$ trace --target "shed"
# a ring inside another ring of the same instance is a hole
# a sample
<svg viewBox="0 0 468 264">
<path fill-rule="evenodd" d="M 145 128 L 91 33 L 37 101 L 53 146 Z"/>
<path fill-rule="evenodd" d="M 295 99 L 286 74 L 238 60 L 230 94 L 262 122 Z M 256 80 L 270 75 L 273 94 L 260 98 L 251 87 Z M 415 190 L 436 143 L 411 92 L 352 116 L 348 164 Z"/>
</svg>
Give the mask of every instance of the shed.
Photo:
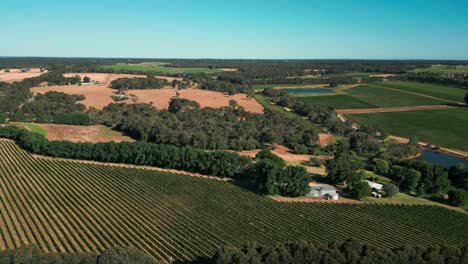
<svg viewBox="0 0 468 264">
<path fill-rule="evenodd" d="M 337 200 L 339 196 L 335 187 L 330 185 L 322 184 L 314 182 L 312 182 L 308 184 L 310 189 L 307 195 L 307 196 L 311 197 L 322 198 Z"/>
<path fill-rule="evenodd" d="M 376 192 L 380 192 L 382 190 L 383 186 L 382 184 L 376 183 L 368 180 L 364 181 L 368 183 L 368 184 L 372 189 L 373 190 L 378 191 Z"/>
</svg>

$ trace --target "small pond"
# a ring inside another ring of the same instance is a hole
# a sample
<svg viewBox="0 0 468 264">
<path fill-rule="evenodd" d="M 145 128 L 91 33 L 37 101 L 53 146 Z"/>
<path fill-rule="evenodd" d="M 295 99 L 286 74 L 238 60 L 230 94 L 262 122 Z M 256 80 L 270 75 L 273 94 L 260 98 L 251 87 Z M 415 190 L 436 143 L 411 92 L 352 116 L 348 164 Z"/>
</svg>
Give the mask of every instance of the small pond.
<svg viewBox="0 0 468 264">
<path fill-rule="evenodd" d="M 320 88 L 313 88 L 295 89 L 289 88 L 287 89 L 281 89 L 289 93 L 302 94 L 327 94 L 334 93 L 336 92 L 330 89 Z"/>
<path fill-rule="evenodd" d="M 451 155 L 441 152 L 430 150 L 423 150 L 422 155 L 416 159 L 418 160 L 422 160 L 430 163 L 437 164 L 444 166 L 446 168 L 448 168 L 455 165 L 460 163 L 466 165 L 464 166 L 468 167 L 468 161 L 465 159 Z"/>
</svg>

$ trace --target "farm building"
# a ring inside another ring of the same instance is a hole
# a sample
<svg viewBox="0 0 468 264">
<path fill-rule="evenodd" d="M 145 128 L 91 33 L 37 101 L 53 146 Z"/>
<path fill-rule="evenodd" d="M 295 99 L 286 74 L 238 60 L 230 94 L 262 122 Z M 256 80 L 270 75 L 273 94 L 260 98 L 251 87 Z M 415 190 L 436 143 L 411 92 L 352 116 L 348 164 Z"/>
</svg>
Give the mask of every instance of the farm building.
<svg viewBox="0 0 468 264">
<path fill-rule="evenodd" d="M 372 191 L 381 192 L 381 191 L 383 187 L 383 185 L 378 183 L 373 182 L 368 180 L 366 180 L 366 181 L 370 187 L 371 187 Z"/>
<path fill-rule="evenodd" d="M 334 186 L 324 184 L 320 184 L 315 182 L 312 182 L 308 184 L 310 189 L 308 195 L 306 196 L 312 197 L 329 199 L 333 200 L 337 200 L 339 197 L 337 190 Z"/>
</svg>

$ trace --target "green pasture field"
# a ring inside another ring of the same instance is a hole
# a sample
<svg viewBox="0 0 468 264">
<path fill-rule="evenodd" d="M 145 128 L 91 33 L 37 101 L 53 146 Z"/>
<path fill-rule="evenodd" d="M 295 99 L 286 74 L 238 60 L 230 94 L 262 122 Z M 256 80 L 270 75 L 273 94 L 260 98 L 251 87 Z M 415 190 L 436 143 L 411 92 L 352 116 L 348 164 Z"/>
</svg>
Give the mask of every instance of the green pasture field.
<svg viewBox="0 0 468 264">
<path fill-rule="evenodd" d="M 47 130 L 39 126 L 38 124 L 30 122 L 11 122 L 12 125 L 24 128 L 32 132 L 34 132 L 40 134 L 45 137 L 47 137 Z"/>
<path fill-rule="evenodd" d="M 439 105 L 445 103 L 444 101 L 406 93 L 372 86 L 363 85 L 357 87 L 346 90 L 346 93 L 369 104 L 375 105 L 377 107 L 398 107 L 407 106 L 430 105 Z"/>
<path fill-rule="evenodd" d="M 0 190 L 2 195 L 0 211 L 1 250 L 17 248 L 23 245 L 34 243 L 41 249 L 50 252 L 100 252 L 109 247 L 134 247 L 165 263 L 171 257 L 179 262 L 187 262 L 213 255 L 219 247 L 224 245 L 239 246 L 248 242 L 255 242 L 267 245 L 302 240 L 317 240 L 328 242 L 353 238 L 380 248 L 394 248 L 408 244 L 425 246 L 444 245 L 463 246 L 468 245 L 468 216 L 442 207 L 425 205 L 411 205 L 278 202 L 229 182 L 186 175 L 176 172 L 93 164 L 77 161 L 36 158 L 22 150 L 12 141 L 0 140 Z"/>
<path fill-rule="evenodd" d="M 120 63 L 112 65 L 102 66 L 103 68 L 112 69 L 116 71 L 133 71 L 153 73 L 174 73 L 172 74 L 181 73 L 205 73 L 209 74 L 223 72 L 219 69 L 199 68 L 178 68 L 164 67 L 165 63 L 159 62 L 155 62 L 153 63 L 129 64 L 124 63 Z"/>
<path fill-rule="evenodd" d="M 384 87 L 387 87 L 404 91 L 413 92 L 445 99 L 454 101 L 459 102 L 464 102 L 464 96 L 468 91 L 467 89 L 438 85 L 422 83 L 409 82 L 395 81 L 389 82 L 375 83 L 371 84 L 373 85 Z"/>
<path fill-rule="evenodd" d="M 360 125 L 365 124 L 378 125 L 391 134 L 406 137 L 410 137 L 417 136 L 419 140 L 424 141 L 444 147 L 468 151 L 468 142 L 467 138 L 468 124 L 468 108 L 459 107 L 461 108 L 439 109 L 435 110 L 417 111 L 401 112 L 383 113 L 361 114 L 349 114 L 345 117 Z"/>
<path fill-rule="evenodd" d="M 272 88 L 286 88 L 290 87 L 307 88 L 308 88 L 328 87 L 330 85 L 328 84 L 262 84 L 260 85 L 253 85 L 253 88 L 256 90 Z"/>
<path fill-rule="evenodd" d="M 343 94 L 336 94 L 338 95 L 318 96 L 300 96 L 296 98 L 301 101 L 307 104 L 320 104 L 329 106 L 335 109 L 350 109 L 371 108 L 375 108 L 376 106 L 360 99 L 349 95 Z"/>
</svg>

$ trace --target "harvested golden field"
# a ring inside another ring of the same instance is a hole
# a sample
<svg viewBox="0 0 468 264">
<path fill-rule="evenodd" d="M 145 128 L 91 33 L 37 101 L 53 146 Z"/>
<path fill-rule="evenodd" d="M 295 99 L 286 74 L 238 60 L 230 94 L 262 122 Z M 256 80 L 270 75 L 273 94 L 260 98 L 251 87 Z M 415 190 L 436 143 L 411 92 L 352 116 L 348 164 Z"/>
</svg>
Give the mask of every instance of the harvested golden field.
<svg viewBox="0 0 468 264">
<path fill-rule="evenodd" d="M 254 113 L 263 113 L 263 107 L 253 98 L 249 98 L 244 94 L 238 94 L 230 96 L 226 94 L 219 92 L 191 88 L 191 89 L 179 90 L 179 98 L 184 98 L 198 102 L 202 108 L 207 107 L 217 108 L 229 106 L 229 100 L 236 100 L 240 106 L 244 107 L 246 111 Z M 152 103 L 158 109 L 164 109 L 168 108 L 170 99 L 176 97 L 177 90 L 170 88 L 161 88 L 163 89 L 132 90 L 127 92 L 127 94 L 135 98 L 134 103 Z"/>
<path fill-rule="evenodd" d="M 79 102 L 83 104 L 88 108 L 93 107 L 97 109 L 102 109 L 109 104 L 115 102 L 111 97 L 117 91 L 103 85 L 82 86 L 74 85 L 66 85 L 64 86 L 54 86 L 36 87 L 30 88 L 31 92 L 35 95 L 41 93 L 43 94 L 50 91 L 62 92 L 68 94 L 79 94 L 85 96 L 85 100 Z"/>
<path fill-rule="evenodd" d="M 9 69 L 10 72 L 5 72 L 5 70 L 0 70 L 0 81 L 5 82 L 11 83 L 16 81 L 20 81 L 27 78 L 30 78 L 39 76 L 45 73 L 47 73 L 47 71 L 45 71 L 41 72 L 39 68 L 33 68 L 29 69 L 26 69 L 26 71 L 22 73 L 22 69 Z"/>
</svg>

